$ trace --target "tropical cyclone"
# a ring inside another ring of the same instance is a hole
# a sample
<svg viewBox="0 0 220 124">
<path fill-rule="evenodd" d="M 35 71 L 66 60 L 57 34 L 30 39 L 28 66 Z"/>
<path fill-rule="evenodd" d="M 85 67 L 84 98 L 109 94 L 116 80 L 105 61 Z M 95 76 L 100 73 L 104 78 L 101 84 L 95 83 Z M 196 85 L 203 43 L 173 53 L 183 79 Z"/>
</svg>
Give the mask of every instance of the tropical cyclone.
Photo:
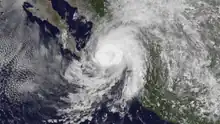
<svg viewBox="0 0 220 124">
<path fill-rule="evenodd" d="M 24 22 L 24 14 L 21 8 L 17 11 L 7 10 L 1 17 L 1 23 L 0 28 L 5 31 L 0 32 L 3 43 L 1 43 L 1 68 L 0 73 L 4 76 L 0 78 L 4 83 L 0 87 L 3 92 L 0 94 L 12 98 L 14 92 L 26 93 L 34 99 L 41 101 L 41 104 L 37 102 L 33 104 L 37 106 L 49 107 L 58 110 L 58 115 L 62 117 L 61 121 L 67 124 L 71 123 L 76 124 L 90 118 L 94 111 L 99 108 L 100 104 L 105 103 L 109 110 L 113 112 L 118 112 L 121 116 L 125 115 L 128 101 L 135 97 L 143 97 L 142 101 L 145 106 L 154 110 L 164 118 L 184 124 L 190 123 L 197 124 L 218 122 L 220 115 L 220 111 L 219 107 L 220 99 L 219 70 L 220 66 L 219 57 L 219 29 L 219 7 L 220 3 L 216 1 L 196 0 L 192 1 L 186 0 L 117 0 L 113 1 L 109 1 L 108 9 L 110 14 L 105 16 L 95 23 L 95 28 L 92 36 L 87 45 L 83 50 L 79 60 L 70 59 L 65 67 L 61 66 L 63 59 L 58 50 L 55 42 L 50 42 L 48 49 L 39 43 L 46 40 L 39 38 L 37 32 L 39 27 L 31 25 L 27 26 Z M 68 31 L 65 30 L 62 39 L 67 40 Z M 30 99 L 17 93 L 16 98 Z M 19 2 L 11 7 L 16 7 L 21 4 Z M 6 107 L 0 106 L 4 111 L 12 111 L 4 109 Z M 33 110 L 31 105 L 27 109 Z M 45 120 L 51 121 L 46 116 Z M 142 93 L 144 85 L 146 89 Z M 48 117 L 54 113 L 49 113 Z"/>
<path fill-rule="evenodd" d="M 114 30 L 110 29 L 107 33 L 106 31 L 104 36 L 99 35 L 95 41 L 90 41 L 95 44 L 95 49 L 91 49 L 88 47 L 94 47 L 94 45 L 88 46 L 87 50 L 93 50 L 91 51 L 86 51 L 79 62 L 74 60 L 70 66 L 67 69 L 64 76 L 68 81 L 69 83 L 73 83 L 79 85 L 84 88 L 79 92 L 70 96 L 70 97 L 74 103 L 72 104 L 72 108 L 79 108 L 80 111 L 87 111 L 93 109 L 92 104 L 96 103 L 100 103 L 103 99 L 106 94 L 110 100 L 112 95 L 110 93 L 113 87 L 118 83 L 122 83 L 122 93 L 119 92 L 120 87 L 114 88 L 114 90 L 118 91 L 117 96 L 120 98 L 113 100 L 112 106 L 120 104 L 121 107 L 125 106 L 126 102 L 136 96 L 143 87 L 145 82 L 144 81 L 144 77 L 146 70 L 145 66 L 146 60 L 146 53 L 144 48 L 142 44 L 136 36 L 138 32 L 135 28 L 124 26 L 120 26 Z M 80 101 L 73 100 L 77 98 Z M 75 115 L 70 116 L 76 116 L 76 112 Z M 74 112 L 76 109 L 73 109 Z"/>
<path fill-rule="evenodd" d="M 108 66 L 107 67 L 112 65 L 116 65 L 120 64 L 121 61 L 123 57 L 123 53 L 116 47 L 113 45 L 109 44 L 108 46 L 108 44 L 104 46 L 100 48 L 99 48 L 95 55 L 95 61 L 96 61 L 102 66 L 106 66 L 104 67 Z"/>
<path fill-rule="evenodd" d="M 94 98 L 90 97 L 89 101 L 84 101 L 82 105 L 89 106 L 93 102 L 98 103 L 104 94 L 108 94 L 111 87 L 119 81 L 124 73 L 125 75 L 123 78 L 123 87 L 122 94 L 119 100 L 115 100 L 111 105 L 117 103 L 126 104 L 118 101 L 127 101 L 138 93 L 145 83 L 147 87 L 143 102 L 146 106 L 155 110 L 163 110 L 163 117 L 167 119 L 173 120 L 179 123 L 209 123 L 216 122 L 220 116 L 219 103 L 219 84 L 218 69 L 214 68 L 209 68 L 213 61 L 215 66 L 219 68 L 218 60 L 213 60 L 212 54 L 213 50 L 217 57 L 217 48 L 212 44 L 219 44 L 219 39 L 215 36 L 219 36 L 216 30 L 219 30 L 219 24 L 217 20 L 219 20 L 219 1 L 215 4 L 202 0 L 197 0 L 193 1 L 183 0 L 166 1 L 160 0 L 118 0 L 110 3 L 109 9 L 111 14 L 112 20 L 106 22 L 102 24 L 98 23 L 99 31 L 94 31 L 95 33 L 87 47 L 87 52 L 95 55 L 95 59 L 98 60 L 98 64 L 95 62 L 94 65 L 103 65 L 100 68 L 89 64 L 94 63 L 88 59 L 84 59 L 78 63 L 78 68 L 76 62 L 72 64 L 66 73 L 66 77 L 71 83 L 74 78 L 69 75 L 74 75 L 81 84 L 87 87 L 88 93 L 83 93 L 86 99 L 91 93 L 95 93 Z M 96 74 L 87 76 L 81 71 L 77 73 L 85 61 Z M 104 70 L 109 66 L 113 64 L 123 62 L 123 66 L 119 66 L 109 73 Z M 208 32 L 206 28 L 209 25 L 215 25 Z M 187 115 L 186 113 L 194 109 L 193 114 Z M 144 76 L 149 77 L 146 82 L 143 81 Z M 119 51 L 117 56 L 112 50 Z M 191 117 L 199 118 L 195 120 L 190 120 Z M 86 54 L 81 58 L 88 58 Z M 173 110 L 166 109 L 167 106 Z M 123 59 L 120 56 L 122 51 Z M 91 49 L 88 47 L 96 48 L 98 49 Z M 208 17 L 212 18 L 209 21 Z M 204 13 L 210 14 L 208 16 Z"/>
</svg>

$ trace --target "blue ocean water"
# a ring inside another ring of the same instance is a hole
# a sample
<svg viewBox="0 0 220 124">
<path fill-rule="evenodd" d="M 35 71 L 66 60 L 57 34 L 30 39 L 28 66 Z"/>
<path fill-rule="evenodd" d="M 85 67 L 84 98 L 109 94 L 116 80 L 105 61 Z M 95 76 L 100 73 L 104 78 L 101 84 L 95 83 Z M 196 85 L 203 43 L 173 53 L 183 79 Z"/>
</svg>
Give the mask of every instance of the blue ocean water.
<svg viewBox="0 0 220 124">
<path fill-rule="evenodd" d="M 61 102 L 58 104 L 62 104 L 62 106 L 68 106 L 68 103 L 64 103 L 59 101 L 59 96 L 66 96 L 67 92 L 64 91 L 67 89 L 68 85 L 66 87 L 62 86 L 57 86 L 61 91 L 54 91 L 52 95 L 48 95 L 48 99 L 53 99 L 45 102 L 41 100 L 34 96 L 31 97 L 28 101 L 19 103 L 14 103 L 10 101 L 5 93 L 1 91 L 0 98 L 0 123 L 3 124 L 51 124 L 48 122 L 42 122 L 42 120 L 46 120 L 51 118 L 56 119 L 62 119 L 62 117 L 57 115 L 57 110 L 49 105 L 55 102 Z M 128 113 L 122 119 L 118 113 L 113 113 L 108 110 L 107 106 L 103 103 L 99 109 L 93 114 L 93 118 L 91 121 L 87 120 L 81 124 L 172 124 L 164 120 L 160 119 L 160 117 L 153 112 L 143 107 L 139 101 L 134 99 L 131 103 L 129 107 Z M 77 12 L 77 8 L 73 8 L 66 2 L 62 0 L 51 0 L 53 7 L 53 9 L 57 11 L 62 18 L 66 18 L 66 22 L 68 23 L 69 27 L 69 31 L 74 33 L 70 33 L 75 37 L 77 44 L 77 50 L 84 48 L 90 37 L 93 24 L 90 20 L 85 23 L 80 20 L 85 19 L 82 15 L 79 19 L 73 20 L 73 14 Z M 57 42 L 56 37 L 60 32 L 58 28 L 51 24 L 47 21 L 39 18 L 33 15 L 27 8 L 34 7 L 29 3 L 25 2 L 23 5 L 23 8 L 27 15 L 27 23 L 37 23 L 40 28 L 40 33 L 41 37 L 48 38 L 53 38 L 56 43 L 60 46 L 60 53 L 68 59 L 80 59 L 72 53 L 68 49 L 64 49 L 62 45 Z M 7 83 L 6 78 L 12 71 L 9 64 L 0 70 L 0 81 L 2 84 Z M 48 45 L 47 40 L 43 40 L 46 48 Z M 64 122 L 56 122 L 56 124 L 61 124 Z M 68 15 L 64 14 L 68 11 Z M 3 89 L 0 90 L 3 91 Z"/>
<path fill-rule="evenodd" d="M 75 38 L 77 44 L 76 47 L 79 50 L 85 47 L 86 44 L 89 39 L 90 35 L 91 35 L 91 31 L 93 24 L 91 21 L 88 21 L 84 22 L 80 20 L 86 19 L 82 16 L 81 16 L 75 20 L 74 18 L 73 20 L 74 13 L 77 13 L 77 8 L 74 8 L 69 5 L 66 1 L 58 0 L 51 0 L 52 6 L 54 10 L 56 10 L 61 17 L 62 19 L 66 19 L 66 21 L 69 27 L 69 31 Z M 67 13 L 69 14 L 66 14 Z"/>
</svg>

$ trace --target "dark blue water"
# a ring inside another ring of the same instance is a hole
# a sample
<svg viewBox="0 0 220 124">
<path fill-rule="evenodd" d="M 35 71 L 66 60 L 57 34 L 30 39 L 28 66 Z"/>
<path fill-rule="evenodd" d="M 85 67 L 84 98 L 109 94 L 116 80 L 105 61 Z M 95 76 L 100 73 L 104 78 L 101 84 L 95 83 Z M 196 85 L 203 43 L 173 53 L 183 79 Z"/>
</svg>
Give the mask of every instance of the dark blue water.
<svg viewBox="0 0 220 124">
<path fill-rule="evenodd" d="M 122 118 L 119 115 L 119 113 L 113 113 L 109 111 L 107 107 L 103 104 L 100 110 L 96 111 L 93 115 L 93 117 L 92 121 L 87 121 L 81 124 L 173 124 L 169 122 L 163 120 L 153 112 L 149 110 L 142 106 L 142 104 L 137 100 L 133 100 L 131 103 L 130 107 L 127 114 Z M 104 120 L 103 122 L 103 118 L 105 118 Z M 107 117 L 105 116 L 106 114 L 107 116 Z"/>
<path fill-rule="evenodd" d="M 39 25 L 40 29 L 40 37 L 43 38 L 41 37 L 46 38 L 43 41 L 43 43 L 47 49 L 48 47 L 48 42 L 51 41 L 56 41 L 57 44 L 59 44 L 60 48 L 60 51 L 62 55 L 63 56 L 68 59 L 70 60 L 74 58 L 75 59 L 81 59 L 78 57 L 73 53 L 69 50 L 68 49 L 64 49 L 62 44 L 58 43 L 57 41 L 57 35 L 61 33 L 60 32 L 59 29 L 55 26 L 51 24 L 46 20 L 42 20 L 39 18 L 35 16 L 29 11 L 28 12 L 28 8 L 32 7 L 34 6 L 27 2 L 24 2 L 23 7 L 23 8 L 27 15 L 27 23 L 31 22 L 32 23 L 37 23 Z M 46 40 L 49 38 L 53 38 L 53 40 Z M 76 35 L 74 35 L 72 36 L 76 37 L 80 37 Z M 81 43 L 82 44 L 86 42 L 87 41 L 83 41 L 83 43 Z M 77 46 L 81 45 L 80 44 L 80 43 L 79 42 Z M 85 47 L 83 47 L 78 48 L 81 49 Z M 73 10 L 76 10 L 74 7 Z"/>
<path fill-rule="evenodd" d="M 66 19 L 66 21 L 69 27 L 69 31 L 75 38 L 77 44 L 76 47 L 79 50 L 85 47 L 85 46 L 88 41 L 91 34 L 91 31 L 93 24 L 91 21 L 86 21 L 85 18 L 86 17 L 80 16 L 76 19 L 73 18 L 74 14 L 77 13 L 78 13 L 77 8 L 74 8 L 69 5 L 66 1 L 62 0 L 51 0 L 52 6 L 54 10 L 56 10 L 61 17 L 62 19 Z M 85 20 L 85 22 L 83 21 L 81 20 Z"/>
<path fill-rule="evenodd" d="M 39 91 L 49 100 L 44 100 L 40 99 L 37 95 L 31 94 L 25 102 L 14 102 L 9 100 L 7 95 L 4 91 L 4 84 L 7 84 L 11 74 L 15 70 L 12 70 L 13 60 L 9 64 L 0 69 L 0 79 L 1 83 L 0 92 L 0 124 L 51 124 L 48 122 L 44 122 L 41 120 L 46 120 L 51 118 L 56 119 L 62 119 L 62 117 L 57 115 L 57 110 L 53 106 L 59 107 L 60 106 L 69 106 L 69 104 L 59 100 L 59 98 L 63 96 L 67 96 L 68 92 L 74 91 L 68 83 L 67 84 L 54 86 L 48 88 L 50 93 L 43 91 L 45 90 Z M 101 105 L 101 109 L 97 109 L 93 115 L 93 119 L 90 121 L 87 120 L 81 124 L 172 124 L 161 119 L 153 112 L 147 109 L 140 104 L 137 100 L 132 100 L 129 109 L 127 113 L 123 118 L 119 116 L 119 113 L 113 113 L 108 110 L 104 103 Z M 73 20 L 73 14 L 77 12 L 77 8 L 73 8 L 66 2 L 62 0 L 51 0 L 54 10 L 56 10 L 63 19 L 66 18 L 66 22 L 68 23 L 70 32 L 75 31 L 71 34 L 77 40 L 77 49 L 80 50 L 85 47 L 85 46 L 88 41 L 91 34 L 92 22 L 88 21 L 85 23 L 80 20 L 85 19 L 82 15 L 77 19 Z M 40 28 L 40 37 L 47 39 L 54 39 L 52 40 L 41 40 L 48 49 L 50 48 L 48 46 L 49 42 L 56 42 L 60 47 L 60 53 L 67 59 L 79 59 L 72 53 L 67 49 L 63 49 L 63 46 L 57 42 L 57 36 L 60 32 L 58 28 L 47 21 L 39 18 L 34 15 L 26 9 L 33 6 L 25 1 L 23 8 L 27 15 L 27 25 L 31 23 L 37 23 Z M 58 122 L 55 124 L 63 124 L 63 122 Z M 26 73 L 29 74 L 29 72 Z M 50 84 L 50 82 L 47 83 Z"/>
</svg>

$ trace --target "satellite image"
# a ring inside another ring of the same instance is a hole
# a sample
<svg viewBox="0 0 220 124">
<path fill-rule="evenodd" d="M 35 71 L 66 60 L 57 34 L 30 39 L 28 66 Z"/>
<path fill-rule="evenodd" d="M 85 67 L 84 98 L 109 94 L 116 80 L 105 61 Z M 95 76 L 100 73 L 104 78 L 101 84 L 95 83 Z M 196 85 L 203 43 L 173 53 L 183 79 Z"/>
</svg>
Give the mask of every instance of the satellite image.
<svg viewBox="0 0 220 124">
<path fill-rule="evenodd" d="M 220 124 L 220 0 L 0 0 L 0 124 Z"/>
</svg>

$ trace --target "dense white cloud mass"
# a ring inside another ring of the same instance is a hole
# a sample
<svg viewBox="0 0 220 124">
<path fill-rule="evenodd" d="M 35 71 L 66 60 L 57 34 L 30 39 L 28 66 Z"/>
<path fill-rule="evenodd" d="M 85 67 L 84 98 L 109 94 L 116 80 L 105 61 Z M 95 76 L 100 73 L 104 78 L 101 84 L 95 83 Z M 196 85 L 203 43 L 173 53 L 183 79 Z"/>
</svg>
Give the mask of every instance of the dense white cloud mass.
<svg viewBox="0 0 220 124">
<path fill-rule="evenodd" d="M 166 77 L 157 76 L 162 79 L 166 79 L 160 82 L 163 87 L 161 93 L 168 92 L 181 99 L 190 98 L 194 100 L 189 103 L 192 106 L 197 106 L 194 113 L 200 116 L 214 120 L 220 118 L 220 108 L 219 61 L 219 42 L 220 44 L 219 33 L 220 3 L 217 1 L 213 4 L 205 0 L 196 0 L 192 1 L 186 0 L 119 0 L 109 1 L 108 11 L 110 13 L 94 24 L 93 33 L 85 49 L 82 50 L 80 60 L 71 59 L 69 63 L 64 65 L 55 42 L 50 44 L 48 48 L 40 44 L 42 42 L 37 32 L 39 31 L 38 26 L 34 25 L 28 26 L 24 24 L 25 17 L 20 7 L 24 1 L 7 1 L 5 0 L 1 3 L 7 8 L 1 8 L 0 11 L 6 11 L 0 24 L 0 49 L 0 66 L 2 70 L 7 67 L 5 65 L 12 63 L 13 67 L 13 73 L 9 73 L 8 81 L 10 85 L 5 86 L 7 93 L 11 93 L 15 88 L 20 93 L 24 93 L 28 92 L 35 93 L 41 98 L 46 99 L 41 91 L 51 94 L 50 90 L 59 85 L 55 89 L 60 91 L 59 87 L 68 86 L 65 92 L 67 96 L 59 96 L 59 100 L 69 103 L 68 107 L 61 107 L 57 104 L 56 108 L 60 115 L 65 115 L 66 123 L 74 123 L 89 119 L 92 114 L 102 101 L 107 101 L 110 110 L 120 112 L 123 116 L 125 107 L 129 100 L 139 95 L 148 82 L 144 79 L 151 74 L 157 74 L 157 72 L 148 73 L 148 68 L 159 66 L 166 68 Z M 187 109 L 187 105 L 180 105 L 180 111 Z M 159 47 L 159 51 L 157 55 L 153 51 L 154 47 Z M 65 31 L 65 40 L 67 40 L 68 33 Z M 159 61 L 151 61 L 156 56 Z M 10 6 L 16 9 L 6 9 Z M 20 81 L 18 76 L 24 76 Z M 12 15 L 6 16 L 8 12 Z M 28 70 L 25 74 L 23 70 Z"/>
</svg>

